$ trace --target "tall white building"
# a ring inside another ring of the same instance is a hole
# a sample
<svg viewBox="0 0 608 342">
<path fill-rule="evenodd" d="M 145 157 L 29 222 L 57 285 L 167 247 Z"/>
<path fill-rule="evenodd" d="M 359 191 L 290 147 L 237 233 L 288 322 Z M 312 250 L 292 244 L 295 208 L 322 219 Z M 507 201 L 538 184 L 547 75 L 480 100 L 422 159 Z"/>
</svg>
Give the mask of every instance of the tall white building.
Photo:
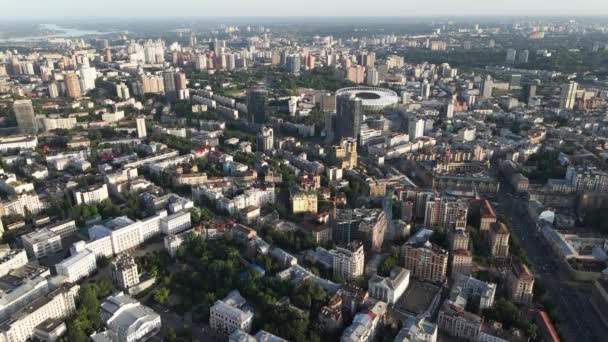
<svg viewBox="0 0 608 342">
<path fill-rule="evenodd" d="M 363 244 L 359 241 L 353 241 L 344 247 L 338 247 L 334 250 L 331 251 L 333 262 L 333 274 L 345 280 L 352 280 L 363 275 L 364 269 L 364 251 Z"/>
<path fill-rule="evenodd" d="M 81 88 L 83 93 L 87 92 L 93 89 L 95 89 L 95 82 L 97 78 L 97 72 L 95 68 L 87 66 L 83 66 L 80 70 L 80 76 Z"/>
<path fill-rule="evenodd" d="M 136 118 L 136 122 L 138 138 L 143 138 L 147 136 L 147 132 L 146 128 L 145 117 L 141 116 L 139 116 Z"/>
<path fill-rule="evenodd" d="M 268 151 L 273 149 L 274 145 L 274 140 L 273 129 L 269 127 L 263 127 L 258 134 L 257 138 L 258 150 L 259 151 L 263 152 Z"/>
<path fill-rule="evenodd" d="M 127 100 L 130 98 L 130 94 L 129 89 L 127 85 L 123 83 L 120 83 L 116 85 L 116 93 L 118 98 L 123 100 Z"/>
<path fill-rule="evenodd" d="M 410 141 L 412 141 L 419 138 L 424 136 L 425 126 L 425 120 L 420 118 L 412 117 L 409 120 L 408 129 L 408 133 Z"/>
<path fill-rule="evenodd" d="M 575 103 L 578 84 L 575 82 L 570 82 L 562 85 L 561 87 L 560 108 L 565 109 L 573 109 Z"/>
</svg>

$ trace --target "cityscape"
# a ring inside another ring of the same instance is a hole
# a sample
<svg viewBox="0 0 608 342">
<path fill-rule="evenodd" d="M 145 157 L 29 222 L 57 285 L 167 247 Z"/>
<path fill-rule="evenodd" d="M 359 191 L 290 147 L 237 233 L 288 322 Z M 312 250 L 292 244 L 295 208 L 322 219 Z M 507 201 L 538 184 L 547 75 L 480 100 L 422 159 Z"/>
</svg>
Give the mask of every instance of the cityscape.
<svg viewBox="0 0 608 342">
<path fill-rule="evenodd" d="M 0 78 L 0 342 L 133 342 L 137 341 L 322 342 L 515 342 L 606 342 L 608 334 L 608 6 L 599 2 L 592 13 L 589 6 L 539 0 L 529 6 L 518 0 L 504 14 L 495 0 L 466 12 L 453 1 L 431 0 L 422 10 L 410 1 L 357 4 L 341 13 L 342 2 L 240 1 L 211 4 L 178 0 L 169 5 L 134 1 L 94 3 L 57 0 L 33 9 L 34 3 L 0 5 Z"/>
</svg>

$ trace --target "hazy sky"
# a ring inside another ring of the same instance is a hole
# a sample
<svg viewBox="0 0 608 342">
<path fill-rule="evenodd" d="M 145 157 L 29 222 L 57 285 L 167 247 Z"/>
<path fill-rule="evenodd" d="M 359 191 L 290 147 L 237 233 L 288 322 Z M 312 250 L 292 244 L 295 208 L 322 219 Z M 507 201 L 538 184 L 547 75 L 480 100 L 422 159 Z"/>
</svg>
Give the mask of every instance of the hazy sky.
<svg viewBox="0 0 608 342">
<path fill-rule="evenodd" d="M 68 17 L 91 16 L 264 16 L 468 16 L 510 16 L 515 15 L 540 16 L 608 15 L 608 0 L 297 0 L 115 0 L 0 0 L 0 17 Z"/>
</svg>

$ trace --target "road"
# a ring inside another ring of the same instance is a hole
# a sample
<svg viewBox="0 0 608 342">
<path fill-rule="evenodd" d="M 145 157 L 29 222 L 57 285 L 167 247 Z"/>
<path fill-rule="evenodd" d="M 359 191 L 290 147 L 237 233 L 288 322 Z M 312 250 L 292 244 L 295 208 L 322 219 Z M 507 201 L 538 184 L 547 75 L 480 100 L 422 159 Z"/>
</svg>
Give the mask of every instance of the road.
<svg viewBox="0 0 608 342">
<path fill-rule="evenodd" d="M 508 195 L 500 192 L 497 199 L 500 204 L 497 209 L 498 213 L 503 215 L 511 221 L 511 232 L 519 241 L 521 246 L 527 254 L 534 273 L 542 279 L 561 319 L 560 326 L 565 341 L 592 342 L 606 341 L 608 334 L 608 329 L 602 322 L 590 303 L 591 287 L 587 284 L 574 282 L 562 267 L 556 261 L 558 257 L 536 233 L 535 225 L 529 217 L 526 208 L 526 201 Z"/>
</svg>

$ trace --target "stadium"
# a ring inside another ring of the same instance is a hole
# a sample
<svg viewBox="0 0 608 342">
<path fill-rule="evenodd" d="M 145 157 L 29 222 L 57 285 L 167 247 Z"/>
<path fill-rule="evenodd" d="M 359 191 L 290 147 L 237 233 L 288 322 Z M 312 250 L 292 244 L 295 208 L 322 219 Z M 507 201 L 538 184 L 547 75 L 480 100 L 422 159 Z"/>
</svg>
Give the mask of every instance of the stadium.
<svg viewBox="0 0 608 342">
<path fill-rule="evenodd" d="M 357 87 L 352 87 L 340 89 L 336 93 L 336 97 L 347 94 L 353 95 L 362 100 L 364 111 L 379 111 L 386 107 L 394 105 L 399 102 L 399 97 L 397 93 L 389 89 L 374 87 L 359 86 Z"/>
</svg>

